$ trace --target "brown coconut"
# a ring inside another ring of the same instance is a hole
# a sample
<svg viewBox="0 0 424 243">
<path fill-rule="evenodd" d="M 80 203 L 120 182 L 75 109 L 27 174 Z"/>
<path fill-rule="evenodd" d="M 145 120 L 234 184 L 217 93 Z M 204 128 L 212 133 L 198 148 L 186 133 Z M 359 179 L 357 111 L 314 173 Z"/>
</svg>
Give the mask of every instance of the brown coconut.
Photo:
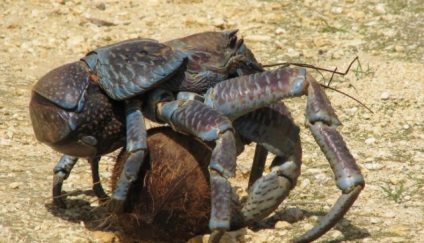
<svg viewBox="0 0 424 243">
<path fill-rule="evenodd" d="M 135 240 L 145 240 L 157 242 L 185 242 L 193 236 L 208 233 L 208 225 L 211 206 L 209 176 L 208 167 L 211 154 L 210 147 L 190 136 L 175 132 L 170 127 L 161 127 L 148 130 L 148 144 L 149 152 L 144 162 L 138 181 L 131 187 L 126 207 L 127 213 L 112 216 L 113 220 L 119 227 L 124 238 Z M 124 149 L 119 156 L 113 172 L 112 183 L 114 189 L 128 155 Z"/>
</svg>

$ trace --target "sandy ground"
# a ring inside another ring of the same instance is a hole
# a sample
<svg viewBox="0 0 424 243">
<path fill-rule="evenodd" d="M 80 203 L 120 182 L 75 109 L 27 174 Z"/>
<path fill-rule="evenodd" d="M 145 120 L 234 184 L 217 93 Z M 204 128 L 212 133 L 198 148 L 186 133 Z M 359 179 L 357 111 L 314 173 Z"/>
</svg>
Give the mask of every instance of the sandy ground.
<svg viewBox="0 0 424 243">
<path fill-rule="evenodd" d="M 419 0 L 381 1 L 350 0 L 340 1 L 246 1 L 180 0 L 116 1 L 112 0 L 96 1 L 6 1 L 0 2 L 0 108 L 0 196 L 2 203 L 0 210 L 0 242 L 112 242 L 116 235 L 93 229 L 92 222 L 98 220 L 97 201 L 91 191 L 90 169 L 88 163 L 78 163 L 63 189 L 76 195 L 70 197 L 70 210 L 57 212 L 51 208 L 51 192 L 52 170 L 60 155 L 35 140 L 29 119 L 28 108 L 31 88 L 39 78 L 53 68 L 78 59 L 94 48 L 126 39 L 138 37 L 146 37 L 163 41 L 207 30 L 236 29 L 263 64 L 281 61 L 303 62 L 323 67 L 345 69 L 354 57 L 359 56 L 360 64 L 355 63 L 347 76 L 335 76 L 332 86 L 352 95 L 371 109 L 371 113 L 349 98 L 331 91 L 327 92 L 343 124 L 340 130 L 366 178 L 367 186 L 344 219 L 320 240 L 330 242 L 421 242 L 424 236 L 424 164 L 424 71 L 424 9 Z M 276 212 L 282 219 L 272 227 L 255 230 L 245 229 L 228 236 L 229 242 L 274 242 L 287 241 L 315 225 L 319 216 L 328 211 L 339 195 L 329 166 L 307 129 L 302 126 L 304 164 L 298 186 Z M 238 177 L 233 181 L 236 187 L 245 188 L 247 172 L 254 148 L 249 147 L 239 158 Z M 299 124 L 303 125 L 305 98 L 286 101 Z M 103 158 L 100 167 L 103 184 L 108 185 L 115 158 L 113 154 Z M 293 224 L 285 221 L 286 215 L 298 217 Z M 328 80 L 330 74 L 325 74 L 325 80 L 317 74 L 319 81 Z"/>
</svg>

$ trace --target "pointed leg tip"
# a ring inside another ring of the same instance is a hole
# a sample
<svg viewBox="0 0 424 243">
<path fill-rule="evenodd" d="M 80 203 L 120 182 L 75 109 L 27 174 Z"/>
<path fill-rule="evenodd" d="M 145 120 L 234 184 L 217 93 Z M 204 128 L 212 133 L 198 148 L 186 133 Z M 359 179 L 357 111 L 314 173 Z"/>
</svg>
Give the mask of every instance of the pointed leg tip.
<svg viewBox="0 0 424 243">
<path fill-rule="evenodd" d="M 125 209 L 125 198 L 120 197 L 116 197 L 112 196 L 112 197 L 109 201 L 107 207 L 108 205 L 108 211 L 112 213 L 120 214 L 124 213 Z"/>
<path fill-rule="evenodd" d="M 54 198 L 53 201 L 53 205 L 59 208 L 66 209 L 67 207 L 65 200 L 61 197 L 57 197 L 59 198 Z"/>
</svg>

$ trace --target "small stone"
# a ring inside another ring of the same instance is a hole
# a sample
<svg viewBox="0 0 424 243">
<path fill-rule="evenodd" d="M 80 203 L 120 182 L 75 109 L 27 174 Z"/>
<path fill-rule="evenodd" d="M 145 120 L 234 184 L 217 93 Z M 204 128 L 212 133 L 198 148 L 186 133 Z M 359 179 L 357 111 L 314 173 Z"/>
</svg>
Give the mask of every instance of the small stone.
<svg viewBox="0 0 424 243">
<path fill-rule="evenodd" d="M 370 223 L 373 224 L 378 224 L 379 222 L 380 221 L 376 218 L 373 217 L 369 219 Z"/>
<path fill-rule="evenodd" d="M 334 232 L 331 233 L 331 237 L 334 238 L 341 238 L 343 236 L 342 232 L 341 232 L 338 230 L 331 230 Z"/>
<path fill-rule="evenodd" d="M 287 48 L 287 50 L 286 55 L 290 57 L 299 57 L 300 53 L 295 50 L 296 49 L 291 48 Z"/>
<path fill-rule="evenodd" d="M 271 36 L 263 35 L 249 35 L 245 37 L 244 36 L 244 40 L 254 42 L 268 42 L 272 41 L 272 40 Z"/>
<path fill-rule="evenodd" d="M 19 182 L 13 182 L 9 184 L 9 188 L 14 189 L 18 189 L 21 183 Z"/>
<path fill-rule="evenodd" d="M 283 34 L 287 31 L 285 29 L 281 28 L 277 28 L 275 31 L 276 34 Z"/>
<path fill-rule="evenodd" d="M 117 240 L 116 237 L 115 233 L 111 232 L 95 231 L 92 233 L 94 237 L 95 238 L 101 242 L 115 242 Z"/>
<path fill-rule="evenodd" d="M 406 130 L 407 130 L 411 127 L 407 124 L 405 125 L 403 125 L 403 129 Z"/>
<path fill-rule="evenodd" d="M 343 8 L 341 7 L 333 7 L 331 10 L 332 13 L 337 14 L 341 14 L 343 12 Z"/>
<path fill-rule="evenodd" d="M 341 50 L 339 50 L 335 51 L 332 55 L 332 58 L 335 59 L 340 59 L 344 54 L 345 53 Z"/>
<path fill-rule="evenodd" d="M 105 3 L 101 2 L 102 3 L 98 3 L 96 6 L 97 9 L 101 10 L 105 10 L 106 8 L 106 7 Z"/>
<path fill-rule="evenodd" d="M 396 216 L 396 212 L 392 211 L 387 211 L 389 212 L 386 212 L 382 215 L 386 218 L 395 218 Z"/>
<path fill-rule="evenodd" d="M 386 12 L 385 8 L 385 4 L 379 3 L 381 4 L 377 4 L 374 9 L 375 12 L 379 14 L 385 14 Z"/>
<path fill-rule="evenodd" d="M 376 139 L 373 137 L 369 138 L 368 137 L 365 141 L 366 144 L 371 144 L 375 143 Z"/>
<path fill-rule="evenodd" d="M 216 27 L 220 29 L 224 29 L 226 24 L 225 20 L 221 18 L 214 18 L 216 19 L 212 20 L 212 24 Z"/>
<path fill-rule="evenodd" d="M 394 48 L 394 50 L 397 52 L 401 52 L 399 53 L 405 52 L 406 48 L 403 46 L 399 45 L 395 45 Z"/>
<path fill-rule="evenodd" d="M 391 177 L 389 180 L 392 185 L 397 185 L 401 183 L 402 181 L 402 179 L 398 177 Z"/>
<path fill-rule="evenodd" d="M 309 179 L 307 178 L 306 178 L 302 180 L 299 186 L 299 189 L 303 190 L 304 189 L 308 188 L 308 187 L 311 183 Z"/>
<path fill-rule="evenodd" d="M 363 165 L 366 169 L 371 170 L 379 170 L 385 167 L 385 165 L 380 163 L 375 163 L 376 162 L 372 163 L 367 163 Z"/>
<path fill-rule="evenodd" d="M 308 231 L 314 227 L 314 225 L 310 223 L 307 223 L 303 225 L 303 227 L 304 231 Z"/>
<path fill-rule="evenodd" d="M 285 49 L 286 48 L 285 43 L 287 42 L 277 40 L 274 42 L 276 46 L 280 49 Z"/>
<path fill-rule="evenodd" d="M 386 91 L 382 92 L 382 93 L 380 97 L 382 100 L 388 100 L 390 98 L 390 94 Z"/>
<path fill-rule="evenodd" d="M 325 46 L 329 44 L 329 41 L 326 40 L 321 37 L 318 37 L 314 39 L 313 42 L 316 48 L 317 46 L 317 48 Z"/>
<path fill-rule="evenodd" d="M 285 221 L 278 221 L 275 225 L 275 229 L 287 230 L 292 228 L 292 225 L 289 223 Z"/>
<path fill-rule="evenodd" d="M 301 220 L 303 217 L 303 211 L 301 209 L 297 208 L 290 208 L 286 210 L 285 213 L 288 218 L 290 218 L 290 221 L 296 221 L 294 222 Z"/>
</svg>

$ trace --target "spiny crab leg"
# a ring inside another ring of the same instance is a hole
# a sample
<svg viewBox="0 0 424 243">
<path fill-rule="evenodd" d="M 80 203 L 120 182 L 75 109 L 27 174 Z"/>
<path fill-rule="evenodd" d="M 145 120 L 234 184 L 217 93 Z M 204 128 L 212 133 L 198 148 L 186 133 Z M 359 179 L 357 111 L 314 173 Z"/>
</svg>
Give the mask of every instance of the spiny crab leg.
<svg viewBox="0 0 424 243">
<path fill-rule="evenodd" d="M 222 236 L 230 227 L 231 201 L 231 187 L 230 183 L 227 179 L 235 176 L 237 149 L 232 126 L 230 120 L 215 110 L 198 101 L 192 100 L 187 101 L 177 100 L 175 101 L 158 103 L 157 116 L 156 118 L 172 126 L 175 130 L 193 135 L 204 141 L 215 141 L 215 146 L 212 152 L 209 168 L 211 191 L 211 216 L 209 226 L 212 232 L 211 242 L 218 242 Z M 173 96 L 165 91 L 155 90 L 152 98 L 158 97 L 163 100 L 166 95 Z"/>
<path fill-rule="evenodd" d="M 274 71 L 267 71 L 256 74 L 232 79 L 219 83 L 208 91 L 205 97 L 205 103 L 222 113 L 232 120 L 273 102 L 289 97 L 306 95 L 308 96 L 306 113 L 307 123 L 315 139 L 328 160 L 336 178 L 336 183 L 342 194 L 328 214 L 323 218 L 316 227 L 294 240 L 298 242 L 309 242 L 324 234 L 342 218 L 359 195 L 365 184 L 364 179 L 353 157 L 348 149 L 336 127 L 341 124 L 334 112 L 328 99 L 316 80 L 306 73 L 305 68 L 282 68 Z"/>
</svg>

